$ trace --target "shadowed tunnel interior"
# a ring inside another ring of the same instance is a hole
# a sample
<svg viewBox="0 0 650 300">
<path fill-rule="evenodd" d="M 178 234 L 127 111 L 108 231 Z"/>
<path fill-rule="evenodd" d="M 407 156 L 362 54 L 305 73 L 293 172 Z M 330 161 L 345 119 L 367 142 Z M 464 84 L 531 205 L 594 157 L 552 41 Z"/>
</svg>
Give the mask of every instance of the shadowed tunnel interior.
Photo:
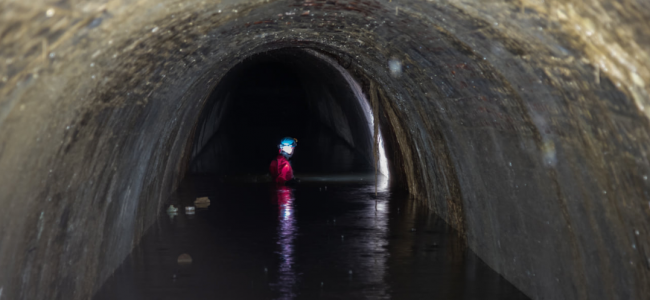
<svg viewBox="0 0 650 300">
<path fill-rule="evenodd" d="M 306 174 L 374 174 L 376 152 L 373 131 L 380 128 L 392 191 L 404 191 L 412 208 L 437 214 L 484 263 L 531 299 L 645 299 L 650 292 L 650 182 L 648 106 L 650 102 L 650 8 L 645 0 L 608 1 L 522 0 L 337 1 L 323 0 L 206 1 L 202 0 L 36 0 L 0 2 L 0 271 L 0 299 L 88 299 L 100 290 L 166 210 L 184 179 L 199 175 L 235 176 L 264 174 L 280 137 L 293 136 L 299 139 L 294 168 Z"/>
<path fill-rule="evenodd" d="M 196 174 L 214 174 L 225 175 L 262 174 L 268 172 L 268 164 L 277 154 L 277 145 L 283 137 L 290 136 L 298 139 L 300 148 L 292 158 L 292 162 L 300 172 L 323 173 L 365 173 L 374 171 L 372 124 L 361 104 L 366 101 L 361 93 L 355 95 L 353 88 L 360 89 L 350 85 L 338 70 L 321 59 L 298 48 L 287 48 L 279 50 L 261 53 L 246 59 L 226 74 L 209 97 L 198 123 L 189 172 Z"/>
</svg>

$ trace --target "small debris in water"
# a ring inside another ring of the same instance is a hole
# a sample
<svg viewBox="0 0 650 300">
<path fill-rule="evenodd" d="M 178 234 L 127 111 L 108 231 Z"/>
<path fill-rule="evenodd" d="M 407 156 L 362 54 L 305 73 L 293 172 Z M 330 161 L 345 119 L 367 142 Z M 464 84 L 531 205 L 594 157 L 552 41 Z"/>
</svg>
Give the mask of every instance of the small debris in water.
<svg viewBox="0 0 650 300">
<path fill-rule="evenodd" d="M 159 29 L 158 27 L 154 27 L 151 31 L 153 33 L 157 32 Z"/>
<path fill-rule="evenodd" d="M 174 205 L 170 205 L 168 209 L 167 210 L 168 213 L 176 213 L 178 210 L 178 208 L 173 206 Z"/>
<path fill-rule="evenodd" d="M 190 255 L 185 253 L 184 253 L 180 255 L 177 260 L 178 264 L 183 265 L 190 264 L 192 263 L 192 259 Z"/>
<path fill-rule="evenodd" d="M 353 272 L 352 270 L 349 270 L 349 273 L 350 275 L 354 273 Z"/>
<path fill-rule="evenodd" d="M 410 228 L 412 229 L 409 231 L 414 232 L 417 230 L 415 228 Z"/>
<path fill-rule="evenodd" d="M 48 17 L 52 17 L 55 13 L 55 10 L 53 8 L 49 8 L 46 12 L 46 16 Z"/>
<path fill-rule="evenodd" d="M 268 273 L 268 270 L 265 266 L 264 271 L 266 273 Z"/>
<path fill-rule="evenodd" d="M 304 12 L 300 15 L 303 16 L 309 16 L 310 12 L 311 11 L 302 11 Z"/>
<path fill-rule="evenodd" d="M 189 206 L 185 207 L 185 210 L 186 214 L 194 214 L 195 212 L 195 207 L 193 206 Z"/>
<path fill-rule="evenodd" d="M 210 201 L 208 197 L 200 197 L 195 200 L 194 203 L 197 208 L 205 208 L 209 207 L 211 202 Z"/>
</svg>

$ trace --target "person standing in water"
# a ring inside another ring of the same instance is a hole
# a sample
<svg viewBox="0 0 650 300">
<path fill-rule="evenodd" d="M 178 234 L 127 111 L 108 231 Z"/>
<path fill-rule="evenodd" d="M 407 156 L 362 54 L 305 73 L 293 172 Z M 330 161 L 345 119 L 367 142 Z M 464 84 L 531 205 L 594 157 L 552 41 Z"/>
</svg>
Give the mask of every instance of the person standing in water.
<svg viewBox="0 0 650 300">
<path fill-rule="evenodd" d="M 292 156 L 297 145 L 297 139 L 289 137 L 284 137 L 278 146 L 279 150 L 279 153 L 275 159 L 270 163 L 269 171 L 275 183 L 279 185 L 284 185 L 288 182 L 290 183 L 296 181 L 293 176 L 293 172 L 292 167 L 289 160 Z"/>
</svg>

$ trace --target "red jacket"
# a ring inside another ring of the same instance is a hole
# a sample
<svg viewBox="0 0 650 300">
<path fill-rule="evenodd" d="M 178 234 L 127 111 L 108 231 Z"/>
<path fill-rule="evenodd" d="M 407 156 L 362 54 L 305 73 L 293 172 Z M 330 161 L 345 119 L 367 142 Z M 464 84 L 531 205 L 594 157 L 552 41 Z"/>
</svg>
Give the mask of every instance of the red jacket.
<svg viewBox="0 0 650 300">
<path fill-rule="evenodd" d="M 274 180 L 277 184 L 284 185 L 285 183 L 293 178 L 293 171 L 291 166 L 288 160 L 282 154 L 278 154 L 275 160 L 272 161 L 269 168 L 269 171 Z"/>
</svg>

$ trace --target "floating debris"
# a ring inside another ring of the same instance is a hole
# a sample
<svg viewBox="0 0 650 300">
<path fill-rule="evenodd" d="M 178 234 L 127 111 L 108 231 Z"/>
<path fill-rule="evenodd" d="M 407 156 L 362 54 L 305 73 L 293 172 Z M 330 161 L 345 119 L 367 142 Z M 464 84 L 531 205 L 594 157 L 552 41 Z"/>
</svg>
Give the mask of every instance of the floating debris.
<svg viewBox="0 0 650 300">
<path fill-rule="evenodd" d="M 187 253 L 183 253 L 178 257 L 177 261 L 179 265 L 184 265 L 191 264 L 192 262 L 192 257 L 188 254 Z"/>
<path fill-rule="evenodd" d="M 189 206 L 185 207 L 185 210 L 186 214 L 194 214 L 195 212 L 195 207 L 193 206 Z"/>
<path fill-rule="evenodd" d="M 178 210 L 178 208 L 173 206 L 174 205 L 170 205 L 167 210 L 168 213 L 176 213 Z"/>
<path fill-rule="evenodd" d="M 206 208 L 210 206 L 211 202 L 208 197 L 200 197 L 195 200 L 194 203 L 197 208 Z"/>
</svg>

